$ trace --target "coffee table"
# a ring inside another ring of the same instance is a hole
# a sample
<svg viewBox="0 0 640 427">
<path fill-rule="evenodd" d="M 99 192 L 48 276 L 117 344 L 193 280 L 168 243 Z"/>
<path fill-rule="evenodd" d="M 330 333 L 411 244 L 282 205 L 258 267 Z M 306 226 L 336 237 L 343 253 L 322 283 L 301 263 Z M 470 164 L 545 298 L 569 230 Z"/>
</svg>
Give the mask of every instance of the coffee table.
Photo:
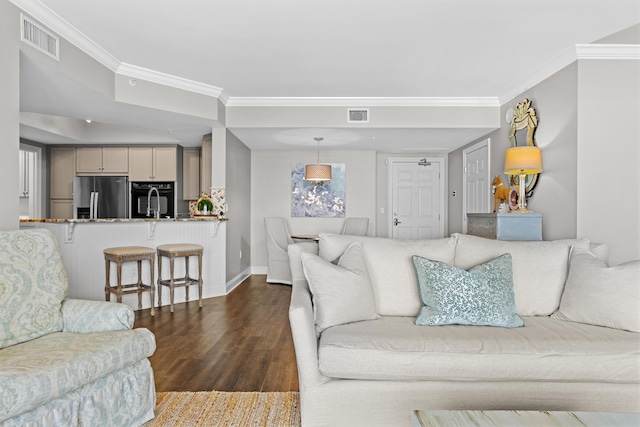
<svg viewBox="0 0 640 427">
<path fill-rule="evenodd" d="M 440 410 L 418 410 L 413 413 L 412 419 L 414 427 L 461 427 L 470 426 L 479 427 L 486 426 L 499 427 L 503 426 L 508 427 L 556 426 L 569 427 L 578 426 L 582 427 L 587 426 L 623 426 L 635 427 L 640 426 L 640 414 L 636 413 L 573 412 L 555 411 L 498 411 L 460 410 L 456 411 Z"/>
</svg>

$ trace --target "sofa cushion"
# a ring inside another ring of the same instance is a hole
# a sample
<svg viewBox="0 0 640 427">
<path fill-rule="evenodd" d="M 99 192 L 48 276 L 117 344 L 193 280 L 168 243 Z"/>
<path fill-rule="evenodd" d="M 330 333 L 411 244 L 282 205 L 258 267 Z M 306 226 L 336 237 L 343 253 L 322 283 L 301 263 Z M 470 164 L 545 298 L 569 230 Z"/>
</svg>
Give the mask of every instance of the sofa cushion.
<svg viewBox="0 0 640 427">
<path fill-rule="evenodd" d="M 404 316 L 417 316 L 422 305 L 420 299 L 416 274 L 412 259 L 413 254 L 419 256 L 437 261 L 453 264 L 456 246 L 456 237 L 427 240 L 403 240 L 357 236 L 321 234 L 319 241 L 319 254 L 323 259 L 332 261 L 339 257 L 350 243 L 356 241 L 362 244 L 363 251 L 373 286 L 376 302 L 376 310 L 379 315 Z"/>
<path fill-rule="evenodd" d="M 513 277 L 515 297 L 517 311 L 520 316 L 549 316 L 557 310 L 567 276 L 570 250 L 572 246 L 589 250 L 589 241 L 584 239 L 557 241 L 531 241 L 525 242 L 492 240 L 470 235 L 458 234 L 454 266 L 464 269 L 468 269 L 505 253 L 510 253 L 512 257 Z"/>
<path fill-rule="evenodd" d="M 448 264 L 416 256 L 413 257 L 419 284 L 421 299 L 424 305 L 421 309 L 415 323 L 419 325 L 430 326 L 454 324 L 495 326 L 500 327 L 521 327 L 525 325 L 516 312 L 514 297 L 510 254 L 504 254 L 485 263 L 473 267 L 467 271 Z"/>
<path fill-rule="evenodd" d="M 572 253 L 569 273 L 562 297 L 559 310 L 552 316 L 559 319 L 633 331 L 640 332 L 640 260 L 634 260 L 618 266 L 609 267 L 592 253 L 576 248 Z"/>
<path fill-rule="evenodd" d="M 359 321 L 375 319 L 379 317 L 375 309 L 375 301 L 371 282 L 364 259 L 360 242 L 353 242 L 338 259 L 337 265 L 325 260 L 314 254 L 306 252 L 301 254 L 304 272 L 313 296 L 315 321 L 319 331 L 336 325 Z"/>
<path fill-rule="evenodd" d="M 435 327 L 415 326 L 411 317 L 388 317 L 381 319 L 338 326 L 326 330 L 322 333 L 319 345 L 319 367 L 322 374 L 332 378 L 411 381 L 428 380 L 459 381 L 560 381 L 575 382 L 638 383 L 640 379 L 640 334 L 626 331 L 558 320 L 543 316 L 523 318 L 527 327 L 510 329 L 481 326 L 452 325 Z"/>
<path fill-rule="evenodd" d="M 63 323 L 61 305 L 68 289 L 68 282 L 62 259 L 55 237 L 47 229 L 34 229 L 30 230 L 10 231 L 0 232 L 0 348 L 31 340 L 50 333 L 63 330 Z"/>
<path fill-rule="evenodd" d="M 62 396 L 84 385 L 135 364 L 152 355 L 155 349 L 155 338 L 151 332 L 143 328 L 132 330 L 82 334 L 62 332 L 54 333 L 0 350 L 0 419 L 8 418 L 36 408 L 51 400 Z"/>
</svg>

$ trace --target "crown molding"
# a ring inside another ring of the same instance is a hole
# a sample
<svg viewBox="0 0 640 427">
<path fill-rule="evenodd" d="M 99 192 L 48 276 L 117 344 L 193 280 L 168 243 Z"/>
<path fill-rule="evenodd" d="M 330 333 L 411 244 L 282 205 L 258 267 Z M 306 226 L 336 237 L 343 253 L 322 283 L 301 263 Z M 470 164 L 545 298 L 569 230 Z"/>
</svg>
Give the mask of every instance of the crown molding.
<svg viewBox="0 0 640 427">
<path fill-rule="evenodd" d="M 525 81 L 522 82 L 507 93 L 499 97 L 501 105 L 504 105 L 536 85 L 540 83 L 570 64 L 579 59 L 604 60 L 614 60 L 618 59 L 627 60 L 640 60 L 640 45 L 634 44 L 576 44 L 575 47 L 566 51 L 560 56 L 553 61 L 540 68 L 535 74 Z"/>
<path fill-rule="evenodd" d="M 574 47 L 566 50 L 561 55 L 550 62 L 540 67 L 535 73 L 525 80 L 516 85 L 508 92 L 499 97 L 501 105 L 505 105 L 531 88 L 542 82 L 567 66 L 577 60 L 576 51 Z"/>
<path fill-rule="evenodd" d="M 576 47 L 577 59 L 593 59 L 616 60 L 640 60 L 640 44 L 577 44 Z"/>
<path fill-rule="evenodd" d="M 75 46 L 100 63 L 112 71 L 116 71 L 120 63 L 116 58 L 82 33 L 68 22 L 39 1 L 29 0 L 8 0 L 24 12 L 47 27 L 53 32 L 57 34 L 70 43 Z"/>
<path fill-rule="evenodd" d="M 144 80 L 187 91 L 218 98 L 225 97 L 223 89 L 218 87 L 213 86 L 176 76 L 148 69 L 125 63 L 121 63 L 115 72 L 121 75 Z"/>
<path fill-rule="evenodd" d="M 226 105 L 230 107 L 500 107 L 499 100 L 495 97 L 374 97 L 230 97 Z"/>
</svg>

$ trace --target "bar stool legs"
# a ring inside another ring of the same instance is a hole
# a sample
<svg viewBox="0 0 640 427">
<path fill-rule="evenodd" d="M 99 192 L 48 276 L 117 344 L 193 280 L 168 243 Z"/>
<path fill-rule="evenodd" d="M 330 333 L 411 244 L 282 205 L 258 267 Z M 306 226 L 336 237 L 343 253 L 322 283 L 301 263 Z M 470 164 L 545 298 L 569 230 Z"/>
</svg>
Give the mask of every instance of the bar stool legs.
<svg viewBox="0 0 640 427">
<path fill-rule="evenodd" d="M 199 307 L 202 308 L 202 289 L 203 285 L 202 274 L 202 261 L 203 247 L 195 244 L 168 244 L 166 245 L 161 245 L 156 248 L 158 261 L 158 303 L 162 306 L 162 286 L 168 286 L 170 294 L 170 311 L 174 313 L 174 295 L 175 287 L 185 287 L 185 295 L 186 301 L 189 301 L 189 286 L 194 285 L 198 285 L 199 297 Z M 198 256 L 198 270 L 199 274 L 197 279 L 191 277 L 189 271 L 189 260 L 191 256 Z M 185 266 L 185 276 L 180 278 L 175 277 L 175 258 L 184 258 Z M 170 275 L 169 279 L 162 279 L 162 260 L 163 256 L 169 258 L 169 267 Z"/>
<path fill-rule="evenodd" d="M 105 288 L 105 300 L 110 301 L 111 293 L 116 294 L 116 299 L 118 303 L 122 303 L 122 295 L 126 294 L 137 293 L 138 297 L 138 309 L 142 309 L 142 293 L 149 291 L 151 303 L 151 316 L 155 316 L 155 290 L 154 275 L 155 249 L 146 247 L 136 246 L 130 246 L 128 247 L 119 247 L 109 248 L 104 250 L 106 279 Z M 122 284 L 122 262 L 137 261 L 137 282 L 130 284 Z M 148 285 L 143 283 L 142 278 L 142 261 L 148 260 L 150 268 L 150 282 Z M 116 286 L 112 286 L 110 282 L 110 262 L 116 262 L 117 280 Z"/>
</svg>

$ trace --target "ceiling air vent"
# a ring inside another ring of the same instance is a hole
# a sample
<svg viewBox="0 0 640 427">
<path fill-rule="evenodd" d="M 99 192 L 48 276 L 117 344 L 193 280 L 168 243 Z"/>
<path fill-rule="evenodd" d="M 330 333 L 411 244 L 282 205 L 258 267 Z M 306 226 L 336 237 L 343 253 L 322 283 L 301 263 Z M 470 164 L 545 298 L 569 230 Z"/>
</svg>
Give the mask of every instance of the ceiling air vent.
<svg viewBox="0 0 640 427">
<path fill-rule="evenodd" d="M 27 17 L 21 14 L 21 40 L 51 57 L 59 61 L 59 39 L 51 33 Z"/>
<path fill-rule="evenodd" d="M 348 123 L 369 123 L 369 109 L 348 109 Z"/>
</svg>

